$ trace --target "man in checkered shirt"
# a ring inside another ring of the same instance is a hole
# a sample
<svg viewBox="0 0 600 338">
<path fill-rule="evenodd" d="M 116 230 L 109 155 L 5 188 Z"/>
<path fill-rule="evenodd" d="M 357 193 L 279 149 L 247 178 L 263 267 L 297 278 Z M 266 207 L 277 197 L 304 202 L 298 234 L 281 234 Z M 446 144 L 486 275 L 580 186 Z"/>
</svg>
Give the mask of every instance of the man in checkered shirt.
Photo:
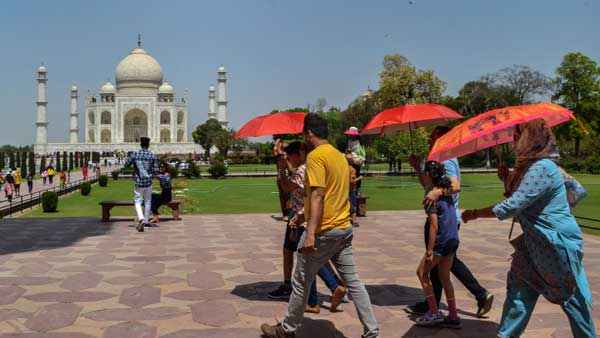
<svg viewBox="0 0 600 338">
<path fill-rule="evenodd" d="M 148 150 L 150 142 L 150 139 L 146 137 L 141 137 L 141 149 L 139 151 L 130 153 L 125 162 L 125 166 L 133 165 L 135 170 L 134 177 L 134 196 L 135 208 L 139 221 L 136 229 L 140 232 L 144 232 L 144 226 L 148 225 L 151 208 L 152 184 L 153 176 L 159 173 L 158 161 L 155 155 Z M 144 213 L 141 207 L 142 203 L 144 204 Z"/>
</svg>

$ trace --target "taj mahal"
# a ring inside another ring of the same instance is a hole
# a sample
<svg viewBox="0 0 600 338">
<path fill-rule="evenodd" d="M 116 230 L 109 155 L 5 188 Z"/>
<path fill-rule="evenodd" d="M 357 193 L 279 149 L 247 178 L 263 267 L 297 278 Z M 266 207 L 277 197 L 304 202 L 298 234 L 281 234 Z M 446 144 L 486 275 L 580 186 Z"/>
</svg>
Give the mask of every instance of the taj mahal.
<svg viewBox="0 0 600 338">
<path fill-rule="evenodd" d="M 96 152 L 131 151 L 139 149 L 140 137 L 149 137 L 151 141 L 151 151 L 160 154 L 179 154 L 202 153 L 202 147 L 192 142 L 188 132 L 189 98 L 187 91 L 181 97 L 177 96 L 173 86 L 164 80 L 162 68 L 158 61 L 142 48 L 139 36 L 138 45 L 117 65 L 115 73 L 115 86 L 109 81 L 101 86 L 99 93 L 95 95 L 88 95 L 85 99 L 84 143 L 79 141 L 78 88 L 73 84 L 70 93 L 70 138 L 68 143 L 48 143 L 47 84 L 48 80 L 46 66 L 42 64 L 37 71 L 38 92 L 35 153 L 40 155 L 58 152 Z M 218 120 L 222 126 L 227 127 L 226 71 L 222 65 L 218 70 L 218 98 L 214 86 L 210 84 L 208 96 L 208 118 Z"/>
</svg>

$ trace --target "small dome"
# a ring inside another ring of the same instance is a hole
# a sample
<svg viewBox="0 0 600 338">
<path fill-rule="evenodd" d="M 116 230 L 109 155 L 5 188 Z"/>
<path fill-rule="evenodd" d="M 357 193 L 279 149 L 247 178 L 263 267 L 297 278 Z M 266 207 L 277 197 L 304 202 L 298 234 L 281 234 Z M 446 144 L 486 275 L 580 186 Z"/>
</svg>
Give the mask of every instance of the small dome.
<svg viewBox="0 0 600 338">
<path fill-rule="evenodd" d="M 136 48 L 117 65 L 115 77 L 117 88 L 125 87 L 136 88 L 158 88 L 163 82 L 163 74 L 162 69 L 158 61 L 141 48 Z"/>
<path fill-rule="evenodd" d="M 42 73 L 46 73 L 47 72 L 46 68 L 43 64 L 38 68 L 38 72 Z"/>
<path fill-rule="evenodd" d="M 100 93 L 103 94 L 114 94 L 116 93 L 116 89 L 113 84 L 109 81 L 101 87 L 101 89 Z"/>
<path fill-rule="evenodd" d="M 224 66 L 220 66 L 218 69 L 218 72 L 222 73 L 226 72 L 225 68 Z"/>
<path fill-rule="evenodd" d="M 166 82 L 164 82 L 159 88 L 159 94 L 174 94 L 174 90 L 172 86 Z"/>
<path fill-rule="evenodd" d="M 71 90 L 72 91 L 77 91 L 78 90 L 76 85 L 72 85 Z"/>
<path fill-rule="evenodd" d="M 215 90 L 214 84 L 213 86 L 212 83 L 209 87 L 209 91 L 214 92 Z"/>
</svg>

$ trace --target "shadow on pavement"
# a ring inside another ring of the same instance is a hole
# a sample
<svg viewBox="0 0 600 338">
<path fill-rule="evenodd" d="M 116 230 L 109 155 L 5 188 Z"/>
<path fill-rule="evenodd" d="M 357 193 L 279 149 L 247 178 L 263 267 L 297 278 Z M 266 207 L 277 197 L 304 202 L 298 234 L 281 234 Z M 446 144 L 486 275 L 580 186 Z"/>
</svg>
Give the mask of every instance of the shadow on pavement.
<svg viewBox="0 0 600 338">
<path fill-rule="evenodd" d="M 282 301 L 288 302 L 288 299 L 273 299 L 269 298 L 267 294 L 272 291 L 276 289 L 280 286 L 281 282 L 266 281 L 262 282 L 257 282 L 253 283 L 236 285 L 230 293 L 241 298 L 254 301 L 273 301 L 277 302 Z M 320 301 L 324 299 L 329 299 L 331 295 L 321 294 L 323 293 L 318 292 L 318 296 Z"/>
<path fill-rule="evenodd" d="M 350 338 L 343 333 L 344 332 L 339 331 L 331 321 L 323 319 L 315 319 L 304 317 L 302 321 L 302 325 L 296 333 L 295 338 Z"/>
<path fill-rule="evenodd" d="M 407 306 L 423 300 L 423 289 L 394 284 L 384 284 L 382 285 L 367 285 L 365 286 L 370 296 L 373 305 L 382 306 Z"/>
<path fill-rule="evenodd" d="M 499 324 L 493 321 L 470 319 L 461 318 L 462 325 L 462 329 L 458 330 L 454 329 L 436 328 L 431 328 L 421 327 L 414 325 L 400 337 L 405 338 L 430 337 L 444 337 L 443 331 L 452 332 L 457 336 L 474 337 L 495 337 L 497 333 L 497 328 Z"/>
<path fill-rule="evenodd" d="M 103 235 L 111 231 L 114 225 L 113 223 L 101 223 L 98 218 L 67 218 L 45 219 L 0 219 L 0 255 L 46 249 L 58 248 L 70 246 L 86 237 L 97 236 Z"/>
</svg>

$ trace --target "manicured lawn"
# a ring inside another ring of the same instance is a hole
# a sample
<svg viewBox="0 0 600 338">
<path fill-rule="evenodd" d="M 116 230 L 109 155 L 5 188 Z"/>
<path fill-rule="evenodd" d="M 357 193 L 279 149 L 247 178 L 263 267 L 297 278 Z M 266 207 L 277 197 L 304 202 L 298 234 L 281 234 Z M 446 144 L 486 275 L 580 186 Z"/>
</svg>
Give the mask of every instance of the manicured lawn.
<svg viewBox="0 0 600 338">
<path fill-rule="evenodd" d="M 184 214 L 276 213 L 280 205 L 274 176 L 268 178 L 230 178 L 217 180 L 207 179 L 188 180 L 180 178 L 175 180 L 174 199 L 184 199 Z M 368 177 L 363 184 L 363 193 L 369 196 L 368 210 L 411 210 L 420 209 L 423 196 L 423 191 L 415 178 L 409 177 Z M 129 179 L 122 179 L 117 181 L 109 180 L 109 186 L 104 189 L 94 184 L 91 195 L 85 197 L 76 193 L 60 199 L 57 213 L 43 213 L 38 207 L 23 217 L 82 217 L 99 216 L 101 211 L 98 202 L 105 200 L 122 200 L 131 199 L 133 195 L 133 182 Z M 491 205 L 502 198 L 503 188 L 495 175 L 487 174 L 468 174 L 463 176 L 460 203 L 461 208 L 479 208 Z M 589 194 L 576 208 L 574 214 L 578 216 L 600 219 L 600 175 L 576 175 L 581 183 L 585 185 Z M 122 207 L 113 209 L 111 213 L 118 216 L 134 215 L 132 208 Z M 580 223 L 600 228 L 600 223 L 581 220 Z"/>
</svg>

